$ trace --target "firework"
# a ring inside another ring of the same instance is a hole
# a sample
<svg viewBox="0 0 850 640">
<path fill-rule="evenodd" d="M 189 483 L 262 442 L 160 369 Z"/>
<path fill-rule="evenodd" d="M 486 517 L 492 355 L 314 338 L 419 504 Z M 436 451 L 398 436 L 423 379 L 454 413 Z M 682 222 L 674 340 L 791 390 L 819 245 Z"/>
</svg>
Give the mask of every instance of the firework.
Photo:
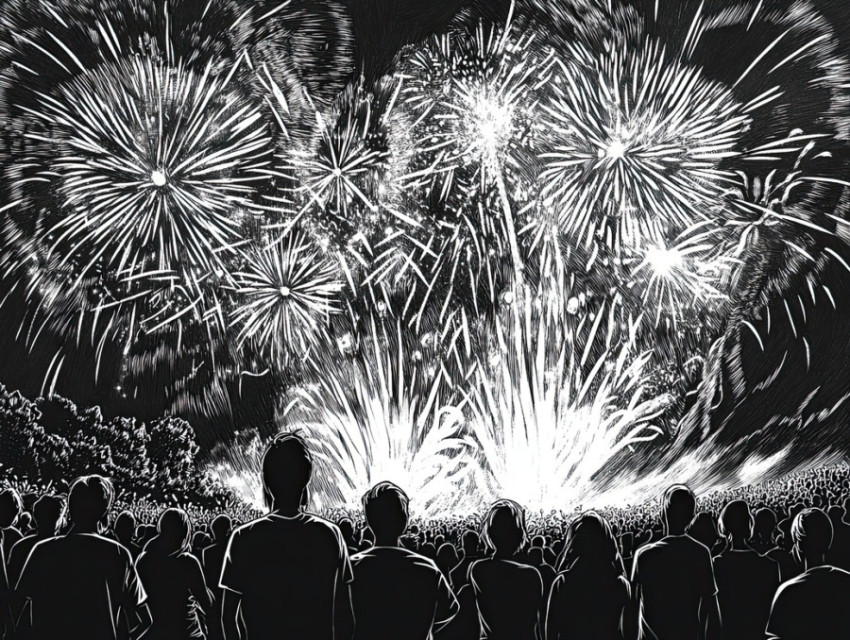
<svg viewBox="0 0 850 640">
<path fill-rule="evenodd" d="M 487 488 L 491 496 L 512 497 L 535 511 L 568 510 L 594 496 L 594 476 L 623 451 L 658 438 L 664 432 L 656 423 L 673 400 L 668 394 L 646 397 L 643 386 L 648 372 L 649 354 L 633 353 L 632 344 L 603 341 L 609 347 L 597 357 L 591 356 L 600 323 L 592 320 L 582 338 L 566 328 L 564 319 L 543 314 L 529 335 L 522 323 L 505 323 L 495 331 L 496 342 L 488 358 L 478 369 L 473 388 L 465 393 L 470 434 L 475 444 L 477 484 Z M 511 338 L 512 332 L 522 333 L 518 341 Z"/>
<path fill-rule="evenodd" d="M 223 277 L 243 238 L 244 222 L 251 217 L 254 198 L 267 179 L 266 169 L 270 162 L 269 134 L 258 110 L 241 96 L 229 77 L 213 77 L 209 67 L 202 74 L 144 59 L 135 59 L 98 69 L 64 86 L 57 97 L 43 95 L 40 109 L 31 111 L 31 129 L 25 135 L 32 151 L 16 183 L 23 192 L 49 192 L 48 208 L 26 207 L 15 232 L 47 257 L 46 265 L 54 268 L 37 273 L 38 278 L 51 279 L 56 273 L 71 270 L 74 274 L 66 286 L 81 287 L 96 268 L 109 274 L 117 286 L 112 293 L 130 301 L 161 287 L 164 279 L 198 286 L 203 279 Z M 28 236 L 29 217 L 36 218 L 35 233 Z"/>
<path fill-rule="evenodd" d="M 549 149 L 540 154 L 545 163 L 542 194 L 556 206 L 563 231 L 582 243 L 601 241 L 614 250 L 661 244 L 665 238 L 718 216 L 717 210 L 723 206 L 735 174 L 723 168 L 723 161 L 738 154 L 735 144 L 750 122 L 728 90 L 703 78 L 699 70 L 672 59 L 657 43 L 647 42 L 642 46 L 598 54 L 580 46 L 573 46 L 555 73 L 551 97 L 545 105 Z"/>
<path fill-rule="evenodd" d="M 424 515 L 444 512 L 449 508 L 462 508 L 460 486 L 465 479 L 466 459 L 460 455 L 469 444 L 457 434 L 462 413 L 447 402 L 443 375 L 439 368 L 413 357 L 400 326 L 385 328 L 373 323 L 370 334 L 362 343 L 362 361 L 323 372 L 314 384 L 304 388 L 299 396 L 303 409 L 295 425 L 305 429 L 319 449 L 319 458 L 326 481 L 316 489 L 326 500 L 353 510 L 358 509 L 362 495 L 377 482 L 388 480 L 395 482 L 412 496 L 414 512 Z"/>
<path fill-rule="evenodd" d="M 311 348 L 317 345 L 330 315 L 339 311 L 338 295 L 342 287 L 340 270 L 337 264 L 324 257 L 302 232 L 293 231 L 274 242 L 268 247 L 249 256 L 244 269 L 234 274 L 236 306 L 231 318 L 231 325 L 238 328 L 237 343 L 242 344 L 249 341 L 271 356 L 273 363 L 283 363 L 293 358 L 304 359 Z"/>
</svg>

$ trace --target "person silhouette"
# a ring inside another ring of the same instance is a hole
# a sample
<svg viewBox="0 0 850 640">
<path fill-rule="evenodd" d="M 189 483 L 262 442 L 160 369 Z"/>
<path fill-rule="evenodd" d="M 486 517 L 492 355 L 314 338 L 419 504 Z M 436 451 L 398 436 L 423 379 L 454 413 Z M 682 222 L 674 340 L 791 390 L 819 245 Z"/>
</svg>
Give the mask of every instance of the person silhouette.
<svg viewBox="0 0 850 640">
<path fill-rule="evenodd" d="M 468 573 L 470 565 L 480 558 L 478 550 L 480 539 L 476 531 L 468 530 L 461 535 L 461 549 L 462 555 L 457 564 L 452 570 L 450 574 L 450 583 L 457 594 L 462 587 L 468 583 Z"/>
<path fill-rule="evenodd" d="M 58 496 L 45 495 L 38 499 L 33 508 L 36 527 L 36 533 L 23 538 L 13 545 L 8 561 L 8 577 L 10 584 L 15 584 L 19 578 L 24 565 L 33 547 L 39 542 L 55 536 L 64 510 L 64 500 Z"/>
<path fill-rule="evenodd" d="M 27 600 L 29 615 L 22 618 L 22 626 L 29 629 L 38 640 L 60 640 L 70 638 L 109 640 L 125 637 L 128 630 L 134 636 L 145 631 L 151 622 L 145 594 L 129 552 L 117 542 L 99 534 L 99 530 L 105 530 L 106 518 L 114 498 L 114 490 L 110 481 L 97 474 L 77 478 L 71 486 L 68 499 L 68 509 L 71 528 L 67 535 L 47 539 L 37 543 L 30 552 L 15 588 L 17 594 Z"/>
<path fill-rule="evenodd" d="M 491 506 L 482 528 L 485 543 L 493 552 L 491 557 L 473 562 L 469 569 L 469 583 L 472 587 L 479 616 L 482 638 L 489 640 L 536 640 L 541 629 L 540 618 L 543 606 L 543 584 L 541 576 L 535 568 L 520 563 L 516 559 L 528 539 L 524 511 L 517 503 L 510 500 L 499 500 Z"/>
<path fill-rule="evenodd" d="M 293 638 L 300 640 L 348 640 L 354 630 L 349 591 L 352 574 L 347 547 L 337 526 L 304 510 L 313 463 L 306 441 L 297 433 L 279 434 L 268 446 L 261 461 L 265 496 L 270 509 L 268 514 L 239 527 L 231 534 L 218 586 L 222 589 L 222 627 L 225 640 L 239 639 L 239 617 L 250 640 Z"/>
<path fill-rule="evenodd" d="M 23 536 L 21 532 L 15 527 L 23 509 L 23 504 L 19 494 L 15 489 L 7 488 L 0 491 L 0 543 L 7 559 L 10 557 L 11 549 Z"/>
<path fill-rule="evenodd" d="M 780 568 L 774 561 L 759 554 L 746 543 L 752 536 L 754 521 L 747 503 L 738 499 L 727 504 L 721 513 L 720 520 L 721 533 L 727 537 L 727 549 L 714 558 L 714 570 L 718 593 L 723 640 L 749 640 L 762 637 L 769 614 L 772 600 L 780 583 Z"/>
<path fill-rule="evenodd" d="M 716 596 L 717 592 L 710 553 L 706 547 L 685 533 L 694 516 L 696 503 L 693 493 L 685 485 L 674 485 L 665 492 L 662 502 L 662 516 L 665 536 L 656 542 L 647 545 L 638 550 L 633 565 L 632 583 L 638 603 L 641 637 L 656 640 L 701 640 L 715 637 L 719 632 L 719 615 Z"/>
<path fill-rule="evenodd" d="M 213 594 L 213 603 L 210 618 L 213 622 L 209 626 L 209 637 L 214 640 L 219 640 L 221 636 L 221 606 L 222 594 L 218 585 L 228 541 L 232 528 L 232 520 L 228 515 L 222 514 L 216 516 L 212 521 L 210 527 L 213 537 L 213 543 L 202 551 L 202 564 L 206 581 Z"/>
<path fill-rule="evenodd" d="M 546 619 L 546 640 L 579 640 L 592 638 L 596 640 L 621 640 L 632 637 L 633 626 L 629 610 L 631 593 L 615 537 L 607 520 L 592 511 L 583 514 L 571 523 L 567 532 L 566 545 L 558 562 L 558 573 L 549 598 Z"/>
<path fill-rule="evenodd" d="M 843 521 L 846 515 L 843 505 L 834 505 L 829 507 L 827 514 L 830 518 L 833 528 L 833 540 L 828 555 L 827 560 L 830 565 L 843 569 L 846 571 L 850 570 L 850 526 Z"/>
<path fill-rule="evenodd" d="M 807 508 L 798 513 L 793 520 L 791 530 L 795 554 L 805 569 L 802 574 L 782 584 L 774 597 L 767 626 L 767 639 L 772 640 L 823 640 L 850 637 L 850 572 L 825 564 L 832 541 L 833 531 L 829 517 L 819 508 Z"/>
<path fill-rule="evenodd" d="M 130 511 L 124 510 L 117 517 L 113 525 L 113 532 L 116 540 L 130 551 L 132 557 L 136 560 L 141 550 L 134 540 L 136 528 L 136 518 Z"/>
<path fill-rule="evenodd" d="M 185 640 L 205 637 L 202 621 L 207 619 L 212 605 L 211 594 L 207 588 L 199 561 L 189 552 L 192 528 L 188 515 L 182 509 L 170 508 L 162 512 L 157 525 L 158 534 L 146 544 L 136 563 L 136 568 L 148 598 L 148 604 L 153 622 L 144 640 Z"/>
<path fill-rule="evenodd" d="M 363 505 L 367 524 L 374 534 L 376 543 L 373 548 L 354 555 L 351 559 L 354 578 L 351 589 L 356 640 L 373 640 L 379 638 L 392 638 L 396 640 L 430 640 L 433 630 L 440 630 L 457 614 L 458 604 L 448 582 L 433 560 L 401 547 L 400 539 L 408 525 L 408 497 L 400 488 L 389 482 L 380 482 L 363 496 Z"/>
</svg>

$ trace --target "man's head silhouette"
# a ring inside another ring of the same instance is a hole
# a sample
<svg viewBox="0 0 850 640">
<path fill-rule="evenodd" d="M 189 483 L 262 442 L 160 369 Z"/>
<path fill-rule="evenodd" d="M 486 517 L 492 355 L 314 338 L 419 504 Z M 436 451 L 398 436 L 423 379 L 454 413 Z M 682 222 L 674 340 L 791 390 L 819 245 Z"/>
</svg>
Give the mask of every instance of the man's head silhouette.
<svg viewBox="0 0 850 640">
<path fill-rule="evenodd" d="M 808 508 L 797 514 L 792 522 L 791 535 L 794 545 L 794 555 L 801 561 L 805 561 L 806 569 L 824 564 L 826 555 L 832 545 L 833 533 L 833 528 L 828 516 L 822 510 L 815 508 Z"/>
<path fill-rule="evenodd" d="M 0 529 L 11 527 L 15 524 L 23 508 L 23 504 L 20 496 L 18 492 L 11 488 L 7 488 L 0 491 Z"/>
<path fill-rule="evenodd" d="M 754 517 L 754 530 L 755 534 L 761 542 L 768 544 L 772 541 L 776 533 L 777 517 L 773 510 L 766 507 L 764 507 L 757 510 Z"/>
<path fill-rule="evenodd" d="M 464 556 L 469 557 L 474 557 L 478 552 L 480 538 L 477 532 L 470 530 L 466 530 L 462 536 L 461 545 Z"/>
<path fill-rule="evenodd" d="M 58 529 L 58 525 L 64 509 L 64 501 L 60 497 L 49 495 L 45 495 L 37 500 L 33 508 L 33 513 L 36 525 L 37 531 L 40 536 L 47 536 L 51 537 L 55 535 Z"/>
<path fill-rule="evenodd" d="M 117 539 L 121 544 L 128 545 L 132 542 L 136 527 L 136 518 L 130 511 L 124 510 L 117 517 L 113 526 L 113 530 Z"/>
<path fill-rule="evenodd" d="M 672 485 L 664 494 L 662 505 L 662 516 L 666 530 L 669 535 L 684 535 L 687 528 L 693 519 L 696 508 L 696 503 L 694 495 L 686 485 Z"/>
<path fill-rule="evenodd" d="M 748 504 L 742 500 L 736 500 L 728 503 L 721 512 L 720 521 L 720 529 L 722 534 L 733 541 L 740 542 L 748 540 L 752 535 L 753 526 L 754 522 Z"/>
<path fill-rule="evenodd" d="M 78 533 L 90 533 L 96 531 L 99 524 L 103 523 L 108 512 L 112 505 L 114 494 L 114 489 L 110 480 L 98 475 L 91 475 L 78 478 L 72 484 L 69 492 L 68 505 L 69 518 L 73 526 L 74 531 Z"/>
<path fill-rule="evenodd" d="M 229 535 L 232 529 L 232 521 L 229 515 L 221 514 L 215 517 L 212 521 L 210 527 L 211 532 L 215 541 L 221 544 L 226 544 Z"/>
<path fill-rule="evenodd" d="M 527 540 L 527 534 L 524 509 L 516 502 L 509 500 L 499 500 L 491 506 L 490 510 L 484 522 L 483 531 L 484 542 L 495 552 L 496 557 L 509 557 L 514 555 L 523 547 Z"/>
<path fill-rule="evenodd" d="M 408 512 L 409 500 L 406 494 L 397 486 L 390 482 L 381 482 L 368 491 L 362 499 L 367 524 L 374 534 L 377 546 L 398 546 L 399 539 L 406 529 L 408 522 Z"/>
<path fill-rule="evenodd" d="M 265 452 L 262 463 L 263 482 L 267 501 L 272 509 L 288 515 L 296 515 L 307 503 L 307 488 L 312 472 L 312 458 L 303 437 L 297 433 L 280 434 L 272 440 Z"/>
</svg>

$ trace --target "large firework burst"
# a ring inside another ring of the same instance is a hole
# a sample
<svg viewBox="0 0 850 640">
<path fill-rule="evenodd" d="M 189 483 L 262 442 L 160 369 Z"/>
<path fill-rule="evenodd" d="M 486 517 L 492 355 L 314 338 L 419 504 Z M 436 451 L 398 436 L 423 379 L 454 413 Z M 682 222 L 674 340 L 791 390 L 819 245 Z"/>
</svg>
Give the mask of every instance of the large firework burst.
<svg viewBox="0 0 850 640">
<path fill-rule="evenodd" d="M 35 275 L 49 280 L 57 269 L 66 271 L 73 264 L 74 278 L 67 284 L 72 288 L 82 286 L 96 267 L 109 273 L 130 300 L 161 287 L 162 280 L 199 282 L 210 277 L 222 279 L 228 270 L 227 262 L 244 241 L 243 230 L 251 216 L 256 195 L 268 178 L 271 155 L 270 134 L 258 109 L 241 94 L 231 75 L 215 77 L 208 66 L 202 74 L 142 57 L 102 67 L 64 85 L 56 96 L 42 95 L 40 108 L 30 110 L 30 129 L 25 135 L 30 151 L 11 170 L 15 183 L 25 197 L 21 209 L 12 217 L 17 223 L 13 234 L 21 241 L 23 250 L 47 255 L 53 267 Z"/>
<path fill-rule="evenodd" d="M 723 166 L 723 161 L 737 154 L 736 143 L 750 121 L 728 90 L 705 79 L 697 68 L 686 66 L 665 52 L 658 43 L 647 42 L 642 46 L 598 54 L 580 46 L 574 46 L 559 63 L 550 98 L 545 105 L 549 149 L 541 154 L 546 166 L 541 176 L 544 196 L 556 207 L 563 230 L 581 242 L 590 243 L 599 240 L 616 249 L 662 243 L 665 237 L 717 216 L 735 176 Z"/>
</svg>

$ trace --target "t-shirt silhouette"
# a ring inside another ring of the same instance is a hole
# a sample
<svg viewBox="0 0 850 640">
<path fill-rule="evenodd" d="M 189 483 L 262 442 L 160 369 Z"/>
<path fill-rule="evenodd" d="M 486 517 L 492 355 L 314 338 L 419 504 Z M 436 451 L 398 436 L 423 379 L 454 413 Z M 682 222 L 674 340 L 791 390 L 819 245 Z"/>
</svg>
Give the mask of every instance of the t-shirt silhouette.
<svg viewBox="0 0 850 640">
<path fill-rule="evenodd" d="M 791 553 L 779 547 L 776 547 L 763 554 L 778 564 L 780 571 L 780 576 L 781 582 L 786 582 L 802 574 L 803 569 Z"/>
<path fill-rule="evenodd" d="M 39 542 L 49 538 L 46 536 L 31 535 L 21 538 L 12 548 L 7 561 L 7 571 L 10 584 L 15 584 L 19 578 L 25 563 L 33 547 Z"/>
<path fill-rule="evenodd" d="M 625 576 L 610 573 L 606 575 L 589 574 L 585 571 L 567 570 L 559 574 L 553 585 L 547 609 L 546 630 L 546 640 L 621 640 L 626 636 L 623 626 L 625 614 L 630 601 L 630 586 Z"/>
<path fill-rule="evenodd" d="M 72 534 L 48 539 L 37 543 L 29 555 L 15 590 L 30 601 L 32 622 L 35 635 L 39 640 L 65 640 L 71 638 L 85 638 L 89 640 L 113 640 L 118 637 L 117 622 L 120 609 L 126 612 L 134 610 L 145 601 L 146 596 L 128 551 L 118 543 L 96 534 Z"/>
<path fill-rule="evenodd" d="M 642 637 L 654 640 L 692 640 L 703 637 L 699 629 L 699 608 L 701 599 L 717 594 L 710 553 L 706 547 L 687 535 L 672 535 L 641 548 L 635 558 L 632 581 L 640 597 L 640 612 Z"/>
<path fill-rule="evenodd" d="M 715 579 L 718 589 L 718 599 L 724 640 L 750 640 L 763 637 L 773 598 L 780 583 L 779 566 L 772 560 L 760 555 L 752 549 L 746 550 L 727 550 L 714 559 L 714 569 Z"/>
<path fill-rule="evenodd" d="M 446 580 L 433 561 L 406 549 L 393 547 L 375 547 L 351 557 L 354 578 L 351 589 L 351 593 L 355 622 L 355 640 L 372 640 L 391 637 L 395 640 L 430 640 L 433 626 L 441 626 L 457 614 L 459 606 Z"/>
<path fill-rule="evenodd" d="M 438 640 L 480 640 L 480 624 L 473 587 L 468 584 L 457 591 L 456 595 L 459 606 L 459 612 L 437 635 Z"/>
<path fill-rule="evenodd" d="M 231 536 L 225 557 L 219 587 L 241 595 L 241 615 L 250 640 L 293 638 L 300 640 L 333 640 L 334 604 L 335 588 L 351 582 L 352 572 L 347 549 L 337 526 L 317 516 L 303 513 L 290 518 L 273 513 L 236 528 Z"/>
<path fill-rule="evenodd" d="M 821 566 L 809 570 L 797 577 L 781 585 L 774 599 L 767 628 L 767 637 L 772 640 L 836 640 L 840 638 L 850 638 L 850 573 L 832 566 Z"/>
<path fill-rule="evenodd" d="M 209 611 L 210 601 L 201 567 L 197 559 L 189 553 L 169 555 L 152 550 L 144 550 L 135 564 L 143 586 L 148 596 L 148 605 L 152 619 L 152 626 L 145 636 L 145 640 L 187 640 L 203 636 L 201 623 L 195 603 L 201 604 Z M 210 620 L 210 624 L 220 624 L 219 620 Z"/>
<path fill-rule="evenodd" d="M 475 561 L 469 568 L 469 581 L 475 595 L 483 638 L 490 640 L 536 640 L 536 633 L 543 607 L 543 585 L 539 572 L 533 567 L 508 560 L 493 558 Z"/>
<path fill-rule="evenodd" d="M 15 544 L 23 538 L 23 534 L 15 527 L 9 527 L 4 529 L 0 529 L 0 546 L 2 546 L 7 562 L 11 554 L 11 550 Z"/>
</svg>

